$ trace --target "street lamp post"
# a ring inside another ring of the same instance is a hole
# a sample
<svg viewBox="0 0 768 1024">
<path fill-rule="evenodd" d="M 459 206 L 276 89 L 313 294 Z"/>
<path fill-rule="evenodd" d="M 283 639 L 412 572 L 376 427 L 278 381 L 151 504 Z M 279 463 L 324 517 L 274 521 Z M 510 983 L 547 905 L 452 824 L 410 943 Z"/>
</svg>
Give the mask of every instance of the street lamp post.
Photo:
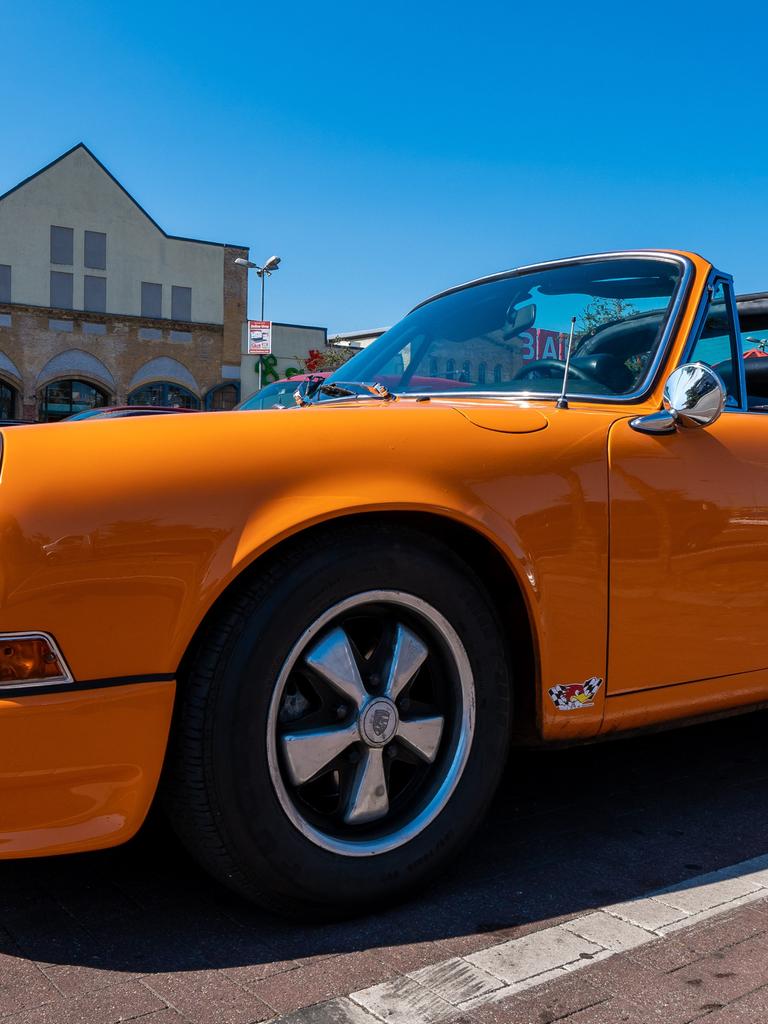
<svg viewBox="0 0 768 1024">
<path fill-rule="evenodd" d="M 265 293 L 265 279 L 278 269 L 281 261 L 280 257 L 273 255 L 261 266 L 243 258 L 236 258 L 233 263 L 248 269 L 255 269 L 261 280 L 261 321 L 264 321 Z M 258 386 L 259 392 L 262 388 L 262 362 L 260 357 L 258 366 L 260 370 L 258 374 L 259 378 Z"/>
<path fill-rule="evenodd" d="M 261 320 L 264 321 L 265 287 L 265 278 L 269 276 L 278 269 L 282 258 L 272 255 L 262 267 L 255 263 L 242 258 L 235 259 L 235 264 L 251 269 L 255 269 L 261 280 Z"/>
</svg>

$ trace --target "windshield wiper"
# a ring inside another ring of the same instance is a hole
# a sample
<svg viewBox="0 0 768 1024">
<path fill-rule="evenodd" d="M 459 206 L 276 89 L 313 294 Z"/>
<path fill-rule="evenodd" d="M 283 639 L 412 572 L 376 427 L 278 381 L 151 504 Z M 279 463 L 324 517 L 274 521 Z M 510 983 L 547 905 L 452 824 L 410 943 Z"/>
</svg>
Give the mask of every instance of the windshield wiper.
<svg viewBox="0 0 768 1024">
<path fill-rule="evenodd" d="M 333 382 L 331 383 L 324 383 L 320 384 L 317 390 L 332 397 L 337 397 L 354 396 L 358 393 L 343 384 L 338 384 Z"/>
<path fill-rule="evenodd" d="M 326 381 L 316 378 L 311 378 L 307 381 L 301 382 L 294 393 L 294 399 L 297 405 L 302 406 L 312 404 L 316 395 L 320 392 L 334 398 L 357 397 L 365 397 L 370 396 L 384 401 L 395 400 L 396 396 L 383 383 L 347 382 Z"/>
<path fill-rule="evenodd" d="M 334 382 L 328 381 L 320 384 L 317 390 L 334 397 L 357 396 L 369 394 L 374 397 L 384 400 L 394 400 L 396 396 L 383 384 L 378 382 L 371 383 L 361 382 Z"/>
</svg>

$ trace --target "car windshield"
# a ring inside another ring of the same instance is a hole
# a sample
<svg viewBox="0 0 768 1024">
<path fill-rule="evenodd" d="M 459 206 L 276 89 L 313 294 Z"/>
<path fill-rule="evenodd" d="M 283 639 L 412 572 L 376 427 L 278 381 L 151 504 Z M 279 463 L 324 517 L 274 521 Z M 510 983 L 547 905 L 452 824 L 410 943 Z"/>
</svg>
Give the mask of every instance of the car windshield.
<svg viewBox="0 0 768 1024">
<path fill-rule="evenodd" d="M 295 405 L 293 395 L 298 385 L 289 381 L 279 381 L 269 385 L 245 400 L 238 406 L 238 410 L 252 410 L 273 408 L 278 406 L 291 407 Z"/>
<path fill-rule="evenodd" d="M 655 360 L 683 272 L 682 263 L 674 258 L 632 256 L 592 260 L 516 273 L 452 291 L 420 306 L 332 375 L 329 382 L 380 383 L 393 393 L 457 393 L 558 394 L 561 388 L 570 332 L 573 326 L 573 350 L 567 393 L 599 396 L 628 395 L 640 390 Z"/>
<path fill-rule="evenodd" d="M 104 411 L 99 408 L 94 408 L 92 409 L 88 409 L 74 414 L 66 418 L 68 421 L 81 420 L 105 415 Z"/>
</svg>

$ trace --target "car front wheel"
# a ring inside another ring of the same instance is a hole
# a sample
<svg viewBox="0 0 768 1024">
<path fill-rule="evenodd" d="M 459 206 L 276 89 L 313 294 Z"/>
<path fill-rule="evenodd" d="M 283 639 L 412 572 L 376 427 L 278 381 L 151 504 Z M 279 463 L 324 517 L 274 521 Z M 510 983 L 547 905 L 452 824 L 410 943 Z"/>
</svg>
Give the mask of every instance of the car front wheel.
<svg viewBox="0 0 768 1024">
<path fill-rule="evenodd" d="M 466 841 L 483 816 L 504 763 L 508 733 L 509 681 L 501 628 L 487 594 L 471 569 L 445 546 L 416 531 L 382 526 L 329 531 L 321 540 L 299 542 L 255 576 L 216 617 L 201 638 L 181 688 L 165 784 L 165 802 L 176 829 L 193 855 L 229 886 L 257 902 L 282 912 L 331 916 L 388 905 L 429 878 Z"/>
</svg>

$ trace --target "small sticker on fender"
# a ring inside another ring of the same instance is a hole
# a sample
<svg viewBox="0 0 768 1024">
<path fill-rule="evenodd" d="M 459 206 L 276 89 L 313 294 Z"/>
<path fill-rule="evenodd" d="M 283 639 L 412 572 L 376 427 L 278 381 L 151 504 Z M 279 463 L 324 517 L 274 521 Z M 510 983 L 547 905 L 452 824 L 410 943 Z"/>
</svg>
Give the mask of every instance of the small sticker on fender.
<svg viewBox="0 0 768 1024">
<path fill-rule="evenodd" d="M 567 684 L 560 684 L 550 688 L 548 692 L 556 708 L 562 711 L 576 710 L 594 706 L 594 697 L 603 682 L 601 677 L 593 677 L 583 683 Z"/>
</svg>

